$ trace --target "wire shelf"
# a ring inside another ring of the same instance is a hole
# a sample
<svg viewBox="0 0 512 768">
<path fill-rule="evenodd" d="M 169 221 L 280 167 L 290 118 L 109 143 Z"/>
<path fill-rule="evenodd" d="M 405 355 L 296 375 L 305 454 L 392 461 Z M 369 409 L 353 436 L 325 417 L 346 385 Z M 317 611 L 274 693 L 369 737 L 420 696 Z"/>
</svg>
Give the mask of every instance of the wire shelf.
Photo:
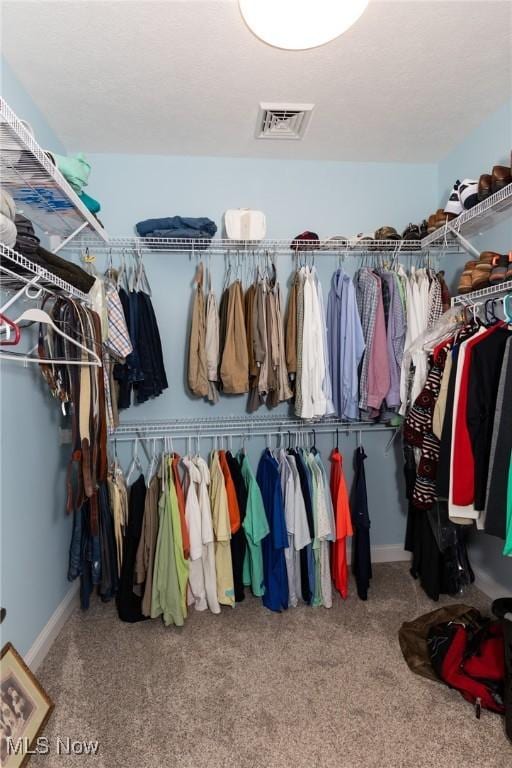
<svg viewBox="0 0 512 768">
<path fill-rule="evenodd" d="M 112 440 L 125 436 L 153 439 L 163 436 L 203 436 L 214 433 L 220 436 L 228 435 L 247 436 L 255 434 L 263 435 L 271 432 L 275 434 L 300 431 L 307 432 L 312 430 L 319 431 L 333 431 L 348 432 L 372 430 L 397 430 L 396 426 L 367 422 L 352 422 L 342 421 L 333 417 L 327 417 L 314 421 L 306 421 L 290 417 L 274 416 L 251 418 L 244 416 L 221 416 L 199 419 L 176 419 L 156 421 L 136 422 L 127 422 L 119 426 L 111 436 Z"/>
<path fill-rule="evenodd" d="M 19 289 L 37 276 L 37 285 L 55 292 L 62 292 L 72 298 L 88 303 L 89 299 L 86 294 L 74 288 L 71 284 L 31 261 L 20 253 L 0 243 L 0 286 L 4 289 Z"/>
<path fill-rule="evenodd" d="M 492 286 L 464 294 L 460 294 L 452 297 L 452 306 L 459 305 L 470 304 L 482 298 L 486 298 L 486 299 L 499 296 L 512 291 L 512 280 L 509 280 L 494 286 Z"/>
<path fill-rule="evenodd" d="M 512 183 L 449 222 L 449 226 L 464 235 L 478 235 L 491 228 L 510 215 L 512 204 Z M 421 243 L 421 248 L 427 248 L 447 238 L 448 244 L 454 237 L 445 225 L 423 239 Z"/>
<path fill-rule="evenodd" d="M 95 251 L 115 252 L 126 250 L 138 250 L 144 252 L 171 252 L 192 254 L 206 252 L 211 255 L 229 252 L 244 254 L 284 253 L 291 254 L 298 252 L 318 255 L 333 254 L 358 255 L 372 253 L 421 253 L 426 251 L 419 240 L 384 240 L 356 241 L 352 239 L 336 239 L 301 241 L 297 251 L 291 248 L 292 239 L 271 239 L 259 241 L 239 241 L 218 238 L 201 240 L 162 238 L 128 236 L 111 238 L 105 243 L 98 243 L 97 239 L 82 235 L 69 245 L 73 248 L 89 248 Z M 462 249 L 456 241 L 451 240 L 447 245 L 447 250 L 459 253 Z"/>
<path fill-rule="evenodd" d="M 18 210 L 40 226 L 45 233 L 66 239 L 87 226 L 95 232 L 97 237 L 105 241 L 108 237 L 104 229 L 87 208 L 11 108 L 0 97 L 0 166 L 2 186 L 10 193 L 17 205 Z"/>
</svg>

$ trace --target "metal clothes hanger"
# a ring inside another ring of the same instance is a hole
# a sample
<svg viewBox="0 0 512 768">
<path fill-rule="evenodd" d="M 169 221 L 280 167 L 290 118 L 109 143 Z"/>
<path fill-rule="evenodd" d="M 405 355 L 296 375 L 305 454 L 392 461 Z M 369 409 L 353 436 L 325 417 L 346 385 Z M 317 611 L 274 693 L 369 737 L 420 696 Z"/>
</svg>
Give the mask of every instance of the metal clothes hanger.
<svg viewBox="0 0 512 768">
<path fill-rule="evenodd" d="M 508 324 L 512 324 L 512 294 L 508 294 L 503 297 L 503 307 L 505 322 Z"/>
</svg>

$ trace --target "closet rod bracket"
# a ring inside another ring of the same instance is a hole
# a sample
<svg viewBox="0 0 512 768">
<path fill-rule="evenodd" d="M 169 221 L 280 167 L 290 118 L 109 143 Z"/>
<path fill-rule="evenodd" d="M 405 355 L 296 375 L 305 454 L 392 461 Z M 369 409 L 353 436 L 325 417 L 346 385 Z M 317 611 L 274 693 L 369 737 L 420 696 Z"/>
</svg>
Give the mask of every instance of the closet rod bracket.
<svg viewBox="0 0 512 768">
<path fill-rule="evenodd" d="M 476 259 L 479 260 L 480 258 L 480 252 L 454 227 L 447 221 L 446 227 L 447 231 L 456 237 L 464 250 L 465 250 Z"/>
</svg>

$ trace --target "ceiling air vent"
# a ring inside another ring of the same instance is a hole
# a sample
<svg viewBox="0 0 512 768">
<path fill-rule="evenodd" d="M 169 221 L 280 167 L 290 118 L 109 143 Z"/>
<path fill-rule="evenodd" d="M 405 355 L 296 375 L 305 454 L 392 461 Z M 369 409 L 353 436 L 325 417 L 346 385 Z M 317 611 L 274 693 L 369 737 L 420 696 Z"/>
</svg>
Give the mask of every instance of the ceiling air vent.
<svg viewBox="0 0 512 768">
<path fill-rule="evenodd" d="M 301 139 L 304 135 L 310 120 L 314 104 L 276 104 L 262 103 L 259 110 L 257 126 L 256 137 L 262 139 Z"/>
</svg>

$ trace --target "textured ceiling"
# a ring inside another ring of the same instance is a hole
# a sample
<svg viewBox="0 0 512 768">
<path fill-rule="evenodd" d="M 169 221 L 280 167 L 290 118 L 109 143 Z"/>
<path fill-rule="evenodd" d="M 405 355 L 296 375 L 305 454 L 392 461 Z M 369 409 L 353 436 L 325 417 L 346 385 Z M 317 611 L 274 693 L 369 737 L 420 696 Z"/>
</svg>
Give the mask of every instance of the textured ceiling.
<svg viewBox="0 0 512 768">
<path fill-rule="evenodd" d="M 2 49 L 8 61 L 67 148 L 96 152 L 214 155 L 369 161 L 431 162 L 440 158 L 491 111 L 501 105 L 511 95 L 512 5 L 508 0 L 408 2 L 372 1 L 362 18 L 340 38 L 320 48 L 303 52 L 275 50 L 256 39 L 242 22 L 236 0 L 130 1 L 104 2 L 100 0 L 20 2 L 2 1 Z M 316 106 L 306 137 L 301 141 L 259 141 L 254 138 L 259 101 L 313 102 Z"/>
</svg>

